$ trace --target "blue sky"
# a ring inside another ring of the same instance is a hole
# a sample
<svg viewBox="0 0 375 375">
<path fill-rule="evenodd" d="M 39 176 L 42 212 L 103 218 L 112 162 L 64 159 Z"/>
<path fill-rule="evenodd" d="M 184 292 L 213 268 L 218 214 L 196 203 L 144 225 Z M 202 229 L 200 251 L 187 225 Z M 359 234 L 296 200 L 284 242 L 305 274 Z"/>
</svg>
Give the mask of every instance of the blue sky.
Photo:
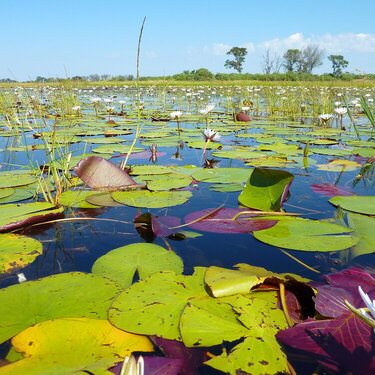
<svg viewBox="0 0 375 375">
<path fill-rule="evenodd" d="M 342 54 L 349 62 L 348 71 L 355 72 L 375 73 L 375 2 L 371 0 L 324 0 L 245 1 L 201 0 L 132 0 L 0 0 L 0 78 L 10 77 L 19 80 L 33 79 L 37 76 L 67 76 L 97 74 L 135 74 L 138 36 L 143 17 L 147 17 L 142 42 L 140 75 L 163 76 L 204 67 L 214 72 L 230 72 L 224 66 L 227 51 L 234 46 L 244 46 L 249 50 L 242 71 L 253 73 L 262 72 L 262 57 L 267 46 L 273 54 L 281 55 L 289 48 L 301 48 L 308 43 L 318 43 L 328 54 Z M 324 65 L 316 70 L 317 73 L 330 72 L 332 67 L 326 58 Z"/>
</svg>

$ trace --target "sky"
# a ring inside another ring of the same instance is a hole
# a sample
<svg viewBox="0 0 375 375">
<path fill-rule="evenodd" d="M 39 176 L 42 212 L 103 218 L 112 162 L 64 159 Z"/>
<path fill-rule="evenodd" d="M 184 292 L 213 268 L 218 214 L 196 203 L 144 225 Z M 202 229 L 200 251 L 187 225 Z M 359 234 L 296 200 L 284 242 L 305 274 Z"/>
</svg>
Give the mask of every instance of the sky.
<svg viewBox="0 0 375 375">
<path fill-rule="evenodd" d="M 79 75 L 100 74 L 121 75 L 136 74 L 137 45 L 142 20 L 146 17 L 141 46 L 140 76 L 160 76 L 176 74 L 186 70 L 206 68 L 214 73 L 234 71 L 224 67 L 228 52 L 233 46 L 246 47 L 248 51 L 243 67 L 243 73 L 261 73 L 264 53 L 268 47 L 272 56 L 280 56 L 289 48 L 300 49 L 310 43 L 318 44 L 327 54 L 342 54 L 349 62 L 347 71 L 355 73 L 375 73 L 375 0 L 285 0 L 281 1 L 271 0 L 262 1 L 242 0 L 232 1 L 214 0 L 48 0 L 0 0 L 0 78 L 11 78 L 17 80 L 34 80 L 37 76 L 50 77 L 69 77 Z M 331 64 L 326 57 L 322 66 L 316 69 L 315 73 L 332 72 Z"/>
</svg>

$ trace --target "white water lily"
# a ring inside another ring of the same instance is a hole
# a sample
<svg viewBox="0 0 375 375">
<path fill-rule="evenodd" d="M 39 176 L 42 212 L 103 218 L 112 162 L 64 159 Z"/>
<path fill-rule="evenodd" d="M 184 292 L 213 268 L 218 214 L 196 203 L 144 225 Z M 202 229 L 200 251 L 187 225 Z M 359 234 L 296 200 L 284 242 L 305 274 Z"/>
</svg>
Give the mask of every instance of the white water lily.
<svg viewBox="0 0 375 375">
<path fill-rule="evenodd" d="M 112 113 L 114 111 L 115 107 L 111 106 L 106 106 L 105 108 L 108 113 Z"/>
<path fill-rule="evenodd" d="M 363 308 L 359 309 L 363 316 L 370 320 L 375 324 L 375 300 L 371 300 L 367 293 L 365 293 L 362 289 L 360 285 L 358 288 L 358 289 L 362 299 L 366 306 L 369 310 L 369 313 L 366 312 Z"/>
<path fill-rule="evenodd" d="M 343 107 L 339 107 L 334 109 L 335 113 L 339 115 L 340 116 L 342 116 L 346 114 L 347 112 L 347 108 Z"/>
<path fill-rule="evenodd" d="M 206 142 L 210 142 L 208 141 L 214 142 L 218 141 L 221 137 L 221 136 L 219 133 L 212 129 L 206 128 L 202 133 L 203 136 Z"/>
<path fill-rule="evenodd" d="M 136 360 L 134 356 L 130 355 L 125 357 L 123 363 L 122 369 L 121 370 L 120 375 L 144 375 L 144 360 L 142 356 L 139 356 L 138 360 Z"/>
<path fill-rule="evenodd" d="M 206 107 L 198 111 L 202 114 L 206 115 L 210 112 L 215 108 L 215 105 L 213 104 L 208 104 Z"/>
<path fill-rule="evenodd" d="M 90 101 L 95 104 L 99 103 L 99 101 L 100 103 L 102 99 L 98 97 L 93 97 L 89 99 L 91 100 Z"/>
<path fill-rule="evenodd" d="M 17 273 L 18 282 L 21 283 L 25 282 L 26 280 L 27 282 L 27 279 L 24 274 L 25 273 Z"/>
<path fill-rule="evenodd" d="M 325 122 L 332 118 L 334 116 L 331 114 L 321 114 L 317 117 L 320 119 Z"/>
<path fill-rule="evenodd" d="M 182 115 L 182 111 L 174 111 L 170 113 L 170 117 L 173 119 L 180 119 Z"/>
<path fill-rule="evenodd" d="M 72 106 L 72 111 L 76 112 L 80 111 L 81 107 L 82 106 L 74 106 L 73 108 Z"/>
</svg>

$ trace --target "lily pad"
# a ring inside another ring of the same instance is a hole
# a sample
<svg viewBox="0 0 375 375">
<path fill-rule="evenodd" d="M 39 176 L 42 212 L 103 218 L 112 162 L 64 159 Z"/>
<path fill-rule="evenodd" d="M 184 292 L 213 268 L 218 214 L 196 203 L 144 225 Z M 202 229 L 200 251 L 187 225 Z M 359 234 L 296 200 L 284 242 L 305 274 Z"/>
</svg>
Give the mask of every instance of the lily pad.
<svg viewBox="0 0 375 375">
<path fill-rule="evenodd" d="M 120 247 L 113 250 L 96 260 L 92 268 L 92 272 L 109 278 L 118 282 L 124 289 L 132 284 L 136 272 L 141 280 L 153 273 L 166 270 L 173 271 L 178 274 L 182 273 L 183 269 L 183 265 L 182 261 L 175 253 L 168 251 L 162 247 L 157 245 L 146 243 L 136 243 Z"/>
<path fill-rule="evenodd" d="M 16 189 L 10 188 L 4 188 L 0 189 L 0 199 L 2 199 L 8 197 L 13 194 L 14 194 L 15 190 Z"/>
<path fill-rule="evenodd" d="M 32 175 L 28 174 L 0 174 L 0 188 L 7 188 L 19 186 L 28 185 L 36 182 L 36 177 Z"/>
<path fill-rule="evenodd" d="M 174 189 L 182 188 L 190 185 L 193 180 L 193 178 L 189 176 L 183 174 L 173 173 L 167 173 L 169 174 L 155 175 L 142 175 L 141 177 L 142 181 L 145 181 L 146 185 L 149 190 L 156 191 L 164 191 Z"/>
<path fill-rule="evenodd" d="M 22 352 L 25 358 L 17 361 L 7 366 L 0 368 L 0 374 L 9 374 L 16 375 L 27 374 L 31 375 L 48 374 L 65 375 L 81 373 L 104 374 L 108 368 L 113 366 L 119 359 L 129 355 L 134 351 L 153 351 L 153 345 L 147 337 L 131 334 L 115 328 L 106 320 L 82 318 L 66 318 L 41 322 L 27 329 L 12 339 L 12 344 L 17 351 Z"/>
<path fill-rule="evenodd" d="M 350 253 L 353 258 L 360 255 L 374 253 L 375 251 L 375 234 L 374 230 L 375 226 L 375 217 L 367 216 L 354 213 L 351 212 L 347 215 L 349 227 L 354 230 L 356 235 L 362 239 L 351 249 Z"/>
<path fill-rule="evenodd" d="M 80 208 L 96 208 L 99 206 L 89 203 L 89 202 L 85 200 L 90 196 L 98 194 L 96 191 L 73 190 L 67 190 L 69 191 L 64 191 L 59 197 L 59 203 L 64 206 Z"/>
<path fill-rule="evenodd" d="M 117 283 L 98 275 L 75 272 L 50 276 L 34 281 L 30 281 L 0 289 L 0 343 L 4 342 L 30 326 L 40 322 L 52 319 L 68 317 L 83 317 L 104 319 L 107 315 L 107 311 L 114 298 L 122 289 Z"/>
<path fill-rule="evenodd" d="M 51 220 L 62 215 L 64 210 L 62 207 L 58 208 L 51 204 L 46 202 L 36 202 L 38 203 L 10 204 L 0 206 L 0 231 L 3 232 L 19 228 L 23 226 L 46 221 Z"/>
<path fill-rule="evenodd" d="M 253 231 L 261 230 L 269 228 L 276 224 L 277 220 L 263 220 L 261 216 L 253 213 L 247 213 L 248 210 L 239 208 L 224 208 L 216 209 L 211 208 L 189 213 L 184 220 L 191 228 L 202 231 L 217 233 L 247 233 Z M 235 219 L 234 219 L 237 215 L 239 216 Z"/>
<path fill-rule="evenodd" d="M 197 171 L 192 174 L 192 176 L 195 180 L 203 182 L 216 183 L 244 183 L 248 179 L 250 172 L 251 174 L 252 169 L 240 168 L 217 168 L 213 169 L 202 169 Z"/>
<path fill-rule="evenodd" d="M 114 200 L 118 202 L 126 205 L 135 207 L 156 208 L 160 208 L 174 206 L 182 204 L 188 201 L 192 194 L 190 191 L 158 191 L 152 192 L 145 190 L 136 190 L 132 191 L 122 191 L 112 192 L 111 196 Z"/>
<path fill-rule="evenodd" d="M 251 173 L 244 189 L 239 196 L 238 200 L 242 205 L 256 209 L 267 211 L 276 211 L 280 209 L 287 196 L 291 184 L 294 178 L 292 174 L 286 171 L 270 169 L 255 168 Z"/>
<path fill-rule="evenodd" d="M 351 230 L 345 227 L 335 224 L 315 220 L 311 220 L 299 218 L 289 218 L 283 217 L 277 224 L 270 228 L 260 231 L 254 233 L 254 237 L 263 242 L 273 246 L 305 251 L 318 251 L 322 252 L 331 251 L 339 251 L 354 246 L 359 242 L 360 238 L 354 236 L 350 234 Z"/>
<path fill-rule="evenodd" d="M 0 273 L 4 273 L 9 272 L 15 269 L 23 268 L 28 264 L 34 261 L 36 257 L 42 253 L 43 248 L 42 244 L 38 241 L 32 238 L 20 235 L 14 234 L 0 234 Z"/>
<path fill-rule="evenodd" d="M 343 209 L 349 211 L 370 215 L 375 215 L 375 196 L 337 196 L 330 199 L 329 202 L 336 206 L 340 206 Z"/>
<path fill-rule="evenodd" d="M 136 185 L 136 183 L 126 172 L 116 165 L 109 161 L 103 158 L 95 156 L 90 156 L 80 161 L 74 169 L 76 173 L 84 182 L 88 187 L 96 189 L 111 189 L 122 188 L 131 185 Z"/>
</svg>

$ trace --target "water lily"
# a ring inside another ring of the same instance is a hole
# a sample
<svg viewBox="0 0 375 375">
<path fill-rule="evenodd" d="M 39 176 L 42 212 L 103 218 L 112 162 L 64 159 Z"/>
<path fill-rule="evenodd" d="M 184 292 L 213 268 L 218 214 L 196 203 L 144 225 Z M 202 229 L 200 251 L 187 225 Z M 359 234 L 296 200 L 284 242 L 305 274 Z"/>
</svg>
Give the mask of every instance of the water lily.
<svg viewBox="0 0 375 375">
<path fill-rule="evenodd" d="M 27 279 L 24 274 L 25 273 L 17 273 L 18 282 L 21 283 L 25 282 L 26 280 L 27 282 Z"/>
<path fill-rule="evenodd" d="M 323 124 L 324 125 L 328 124 L 326 123 L 334 116 L 331 114 L 320 114 L 318 117 L 321 121 Z"/>
<path fill-rule="evenodd" d="M 347 108 L 343 107 L 339 107 L 334 109 L 335 113 L 339 115 L 340 116 L 342 116 L 346 114 L 347 112 Z"/>
<path fill-rule="evenodd" d="M 206 107 L 198 111 L 202 114 L 206 115 L 210 112 L 215 108 L 215 105 L 213 104 L 208 104 Z"/>
<path fill-rule="evenodd" d="M 170 117 L 173 119 L 176 119 L 177 123 L 178 132 L 179 136 L 181 131 L 180 128 L 180 119 L 182 115 L 182 111 L 174 111 L 170 113 Z"/>
<path fill-rule="evenodd" d="M 360 308 L 358 309 L 353 306 L 346 300 L 344 302 L 347 307 L 355 314 L 374 329 L 375 332 L 375 300 L 371 300 L 368 294 L 363 291 L 360 285 L 358 289 L 360 295 L 367 308 L 367 312 L 365 308 Z"/>
<path fill-rule="evenodd" d="M 221 135 L 219 133 L 212 129 L 206 128 L 202 133 L 202 134 L 204 138 L 207 143 L 211 141 L 212 142 L 218 142 L 221 137 Z"/>
<path fill-rule="evenodd" d="M 170 117 L 173 119 L 180 119 L 182 115 L 182 111 L 174 111 L 170 113 Z"/>
<path fill-rule="evenodd" d="M 78 115 L 79 115 L 81 108 L 82 107 L 78 105 L 76 106 L 75 106 L 71 108 L 73 112 L 74 112 Z"/>
<path fill-rule="evenodd" d="M 375 300 L 371 300 L 367 293 L 365 293 L 362 289 L 360 285 L 358 288 L 358 289 L 362 299 L 366 306 L 369 310 L 369 313 L 367 313 L 362 307 L 360 310 L 363 315 L 368 319 L 372 321 L 374 324 L 375 326 Z"/>
<path fill-rule="evenodd" d="M 120 374 L 121 375 L 144 375 L 144 360 L 142 356 L 139 356 L 138 360 L 137 361 L 133 355 L 129 356 L 124 357 L 123 365 Z"/>
</svg>

